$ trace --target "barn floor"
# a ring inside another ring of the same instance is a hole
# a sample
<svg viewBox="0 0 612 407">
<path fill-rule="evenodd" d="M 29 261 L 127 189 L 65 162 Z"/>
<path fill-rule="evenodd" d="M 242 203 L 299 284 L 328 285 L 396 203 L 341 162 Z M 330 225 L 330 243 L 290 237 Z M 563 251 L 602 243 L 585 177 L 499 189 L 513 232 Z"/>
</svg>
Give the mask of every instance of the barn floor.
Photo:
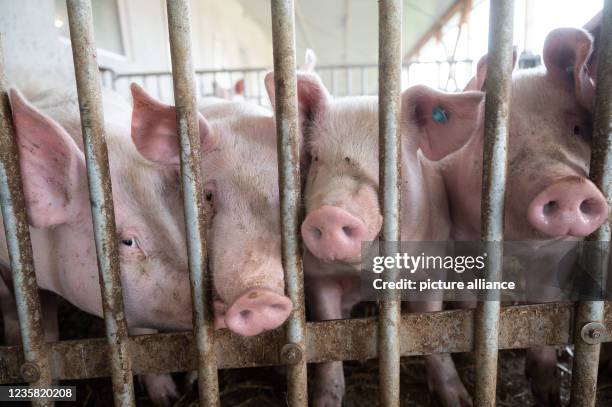
<svg viewBox="0 0 612 407">
<path fill-rule="evenodd" d="M 238 407 L 286 406 L 285 397 L 285 378 L 279 368 L 252 368 L 219 371 L 221 406 Z M 525 352 L 520 350 L 500 351 L 500 368 L 498 384 L 498 406 L 507 407 L 522 407 L 535 405 L 524 375 Z M 378 393 L 377 362 L 374 360 L 365 362 L 345 362 L 345 371 L 347 391 L 345 406 L 356 407 L 371 407 L 378 404 Z M 428 406 L 433 405 L 427 390 L 425 368 L 422 358 L 402 358 L 401 394 L 403 398 L 401 406 Z M 83 313 L 63 301 L 60 307 L 60 323 L 61 339 L 71 339 L 104 336 L 104 328 L 102 320 Z M 61 384 L 77 386 L 77 406 L 97 407 L 112 405 L 112 392 L 110 379 L 93 379 L 77 381 L 66 381 Z M 559 366 L 562 383 L 561 394 L 564 406 L 568 404 L 569 396 L 571 361 L 570 348 L 560 348 L 558 352 L 561 356 Z M 454 358 L 461 376 L 469 391 L 473 391 L 473 357 L 469 354 L 456 354 Z M 600 378 L 598 386 L 598 406 L 612 406 L 612 374 L 608 374 Z M 186 393 L 175 403 L 175 407 L 194 407 L 198 405 L 196 389 Z M 143 388 L 135 381 L 138 406 L 152 406 Z M 59 405 L 76 405 L 73 403 L 58 403 Z M 180 374 L 177 378 L 180 382 Z"/>
</svg>

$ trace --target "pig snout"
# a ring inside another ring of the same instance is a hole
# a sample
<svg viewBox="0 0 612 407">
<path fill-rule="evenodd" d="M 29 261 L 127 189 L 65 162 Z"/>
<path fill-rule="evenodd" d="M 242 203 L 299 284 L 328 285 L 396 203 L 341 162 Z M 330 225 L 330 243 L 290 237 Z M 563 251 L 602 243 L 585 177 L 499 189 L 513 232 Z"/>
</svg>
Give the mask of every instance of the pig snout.
<svg viewBox="0 0 612 407">
<path fill-rule="evenodd" d="M 232 331 L 244 336 L 253 336 L 265 331 L 274 329 L 280 326 L 288 317 L 292 309 L 292 303 L 289 298 L 270 289 L 257 287 L 249 289 L 241 295 L 225 310 L 221 311 L 221 315 L 217 315 L 215 319 L 215 326 L 218 328 L 226 327 Z M 218 321 L 221 316 L 223 321 Z"/>
<path fill-rule="evenodd" d="M 547 235 L 556 237 L 565 236 L 584 237 L 592 233 L 608 218 L 608 207 L 604 196 L 592 182 L 582 177 L 571 177 L 557 182 L 547 187 L 534 198 L 528 209 L 528 221 L 539 231 Z"/>
<path fill-rule="evenodd" d="M 303 240 L 305 244 L 313 255 L 323 260 L 328 261 L 340 260 L 340 261 L 358 258 L 361 253 L 361 242 L 367 240 L 368 232 L 367 228 L 364 222 L 355 216 L 344 210 L 334 206 L 324 205 L 309 214 L 304 221 L 301 229 Z"/>
</svg>

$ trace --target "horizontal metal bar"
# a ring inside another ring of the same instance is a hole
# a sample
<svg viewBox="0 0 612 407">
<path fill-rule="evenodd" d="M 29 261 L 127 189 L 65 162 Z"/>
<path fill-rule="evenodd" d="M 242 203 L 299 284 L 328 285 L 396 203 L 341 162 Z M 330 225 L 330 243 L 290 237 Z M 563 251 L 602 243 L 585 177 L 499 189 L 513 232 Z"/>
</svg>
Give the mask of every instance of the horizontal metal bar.
<svg viewBox="0 0 612 407">
<path fill-rule="evenodd" d="M 130 357 L 127 349 L 129 338 L 124 312 L 116 232 L 108 154 L 105 138 L 104 120 L 99 72 L 96 55 L 91 2 L 87 0 L 67 0 L 69 24 L 83 138 L 94 231 L 94 235 L 100 279 L 103 309 L 107 339 L 110 346 L 107 356 L 112 361 L 112 373 L 113 391 L 115 406 L 134 406 L 134 393 Z"/>
<path fill-rule="evenodd" d="M 211 75 L 221 73 L 245 73 L 266 72 L 272 69 L 270 66 L 262 66 L 264 67 L 248 68 L 242 68 L 220 69 L 210 70 L 212 69 L 195 70 L 195 75 Z M 370 68 L 374 69 L 378 68 L 378 64 L 375 63 L 371 64 L 350 64 L 318 65 L 315 70 L 348 69 L 353 69 Z M 118 79 L 141 76 L 170 76 L 172 71 L 147 71 L 145 72 L 135 72 L 117 73 L 112 76 L 116 79 Z M 402 63 L 402 67 L 406 68 L 412 65 L 424 65 L 446 63 L 459 64 L 463 63 L 468 64 L 472 64 L 474 61 L 470 59 L 462 59 L 464 60 L 418 61 L 411 61 Z"/>
<path fill-rule="evenodd" d="M 180 139 L 181 153 L 181 178 L 183 194 L 193 313 L 194 333 L 197 343 L 197 352 L 194 356 L 197 363 L 199 399 L 201 406 L 219 406 L 219 398 L 217 368 L 214 350 L 214 335 L 212 301 L 212 279 L 207 277 L 206 223 L 203 187 L 204 183 L 201 171 L 201 143 L 197 112 L 195 75 L 192 62 L 191 27 L 189 0 L 167 0 L 167 10 L 170 40 L 177 127 Z"/>
<path fill-rule="evenodd" d="M 13 286 L 23 347 L 27 364 L 23 368 L 31 387 L 48 387 L 51 383 L 51 375 L 41 316 L 41 307 L 33 260 L 33 256 L 19 166 L 17 144 L 14 132 L 3 66 L 3 50 L 0 36 L 0 198 L 4 226 L 12 273 Z M 48 401 L 35 400 L 34 406 L 51 405 Z"/>
<path fill-rule="evenodd" d="M 277 140 L 282 248 L 282 262 L 285 275 L 285 290 L 292 302 L 293 309 L 285 325 L 287 346 L 294 354 L 302 355 L 306 353 L 304 287 L 300 240 L 301 208 L 301 185 L 300 178 L 297 91 L 295 49 L 294 4 L 293 0 L 271 0 L 271 7 L 275 93 L 275 115 Z M 287 400 L 290 407 L 308 406 L 306 361 L 302 357 L 298 357 L 295 363 L 287 366 Z"/>
<path fill-rule="evenodd" d="M 603 10 L 597 70 L 598 74 L 594 115 L 590 177 L 593 182 L 605 195 L 610 206 L 612 202 L 612 0 L 606 0 Z M 575 356 L 573 368 L 570 402 L 571 406 L 594 406 L 596 401 L 596 388 L 599 362 L 600 344 L 590 344 L 581 339 L 580 330 L 585 324 L 593 322 L 601 322 L 603 315 L 603 301 L 586 301 L 578 304 L 575 331 Z M 592 249 L 584 252 L 579 260 L 589 271 L 594 281 L 606 281 L 611 233 L 609 221 L 594 233 L 586 240 L 602 243 L 598 245 L 590 245 Z"/>
<path fill-rule="evenodd" d="M 555 303 L 520 306 L 502 307 L 500 315 L 499 349 L 529 348 L 546 345 L 566 345 L 571 343 L 573 336 L 574 303 Z M 439 353 L 469 352 L 473 350 L 474 310 L 455 310 L 432 313 L 402 314 L 400 328 L 400 356 L 412 356 Z M 313 363 L 338 360 L 364 360 L 377 358 L 377 318 L 371 318 L 306 323 L 306 362 Z M 150 373 L 165 373 L 196 370 L 197 365 L 196 348 L 191 332 L 137 336 L 132 338 L 130 349 L 135 374 Z M 260 366 L 281 365 L 280 353 L 285 343 L 284 329 L 280 328 L 254 337 L 243 337 L 226 330 L 216 331 L 215 349 L 218 368 L 222 369 Z M 102 377 L 109 376 L 108 343 L 102 338 L 56 342 L 50 345 L 50 360 L 54 379 L 73 379 Z M 21 347 L 0 347 L 0 384 L 23 381 L 18 372 L 23 359 Z M 604 324 L 607 328 L 606 337 L 608 341 L 612 340 L 612 304 L 605 302 Z"/>
</svg>

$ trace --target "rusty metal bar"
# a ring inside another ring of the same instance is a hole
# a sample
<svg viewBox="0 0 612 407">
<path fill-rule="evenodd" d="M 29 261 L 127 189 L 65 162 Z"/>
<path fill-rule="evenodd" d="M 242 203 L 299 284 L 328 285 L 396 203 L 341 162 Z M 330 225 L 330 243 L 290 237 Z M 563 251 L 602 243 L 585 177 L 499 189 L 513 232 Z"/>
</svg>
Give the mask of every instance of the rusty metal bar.
<svg viewBox="0 0 612 407">
<path fill-rule="evenodd" d="M 547 345 L 571 345 L 575 310 L 574 303 L 550 303 L 522 306 L 502 307 L 500 316 L 499 349 L 516 349 Z M 411 313 L 401 315 L 400 346 L 401 356 L 411 356 L 441 353 L 470 352 L 473 348 L 474 310 L 454 310 L 432 313 Z M 377 358 L 377 318 L 370 318 L 310 322 L 306 324 L 307 350 L 304 357 L 308 363 L 316 363 L 341 360 L 364 360 Z M 152 373 L 167 373 L 197 369 L 196 346 L 191 332 L 175 333 L 137 336 L 132 338 L 130 349 L 135 374 Z M 216 333 L 215 349 L 219 368 L 223 369 L 275 365 L 283 365 L 280 355 L 286 339 L 283 327 L 252 337 L 243 337 L 223 329 Z M 95 339 L 63 341 L 50 344 L 50 361 L 54 379 L 73 379 L 109 376 L 108 343 L 104 338 Z M 0 347 L 0 358 L 3 362 L 0 372 L 0 384 L 23 382 L 19 371 L 23 358 L 20 347 Z M 612 305 L 606 301 L 603 321 L 606 327 L 602 337 L 607 341 L 612 341 Z"/>
<path fill-rule="evenodd" d="M 485 139 L 483 151 L 483 161 L 481 219 L 481 233 L 482 249 L 487 255 L 485 259 L 486 278 L 490 281 L 496 281 L 500 279 L 503 263 L 503 256 L 501 242 L 503 242 L 505 185 L 507 168 L 508 125 L 512 72 L 513 52 L 512 48 L 513 28 L 514 0 L 497 0 L 490 3 L 489 30 L 488 64 L 486 84 L 485 119 Z M 474 397 L 475 407 L 494 406 L 496 397 L 499 321 L 500 304 L 498 292 L 487 293 L 486 300 L 478 303 L 476 310 L 476 324 L 474 332 L 474 344 L 476 364 L 475 373 L 475 392 Z"/>
<path fill-rule="evenodd" d="M 129 338 L 124 312 L 120 275 L 119 261 L 108 156 L 105 138 L 103 109 L 94 35 L 91 3 L 87 0 L 67 0 L 68 15 L 83 138 L 86 161 L 97 258 L 102 289 L 102 301 L 111 365 L 114 401 L 116 406 L 134 406 L 134 395 L 132 371 L 130 357 L 128 350 Z"/>
<path fill-rule="evenodd" d="M 380 0 L 379 5 L 379 161 L 380 198 L 383 217 L 384 221 L 380 235 L 381 247 L 381 256 L 393 256 L 397 253 L 400 236 L 400 129 L 401 57 L 402 5 L 402 0 Z M 400 341 L 399 337 L 401 310 L 401 301 L 394 291 L 379 303 L 378 343 L 380 400 L 381 406 L 399 406 L 400 394 Z M 397 279 L 397 270 L 388 270 L 384 277 L 392 281 Z"/>
<path fill-rule="evenodd" d="M 594 116 L 590 178 L 605 195 L 610 206 L 612 202 L 612 0 L 606 0 L 603 9 L 597 71 L 598 73 Z M 578 407 L 590 407 L 595 405 L 600 346 L 599 340 L 601 336 L 604 308 L 604 301 L 584 301 L 577 305 L 574 333 L 575 355 L 573 366 L 570 405 Z M 587 268 L 594 281 L 603 282 L 604 288 L 608 269 L 609 245 L 611 234 L 609 222 L 604 224 L 585 240 L 600 243 L 595 245 L 589 245 L 590 250 L 584 252 L 580 260 Z"/>
<path fill-rule="evenodd" d="M 193 311 L 194 332 L 198 351 L 197 358 L 199 399 L 202 406 L 212 406 L 219 405 L 219 393 L 216 356 L 214 350 L 214 336 L 212 300 L 212 280 L 207 274 L 206 227 L 206 217 L 203 190 L 203 178 L 201 172 L 201 143 L 197 112 L 195 76 L 192 59 L 191 26 L 189 0 L 167 0 L 167 8 L 177 125 L 181 147 L 181 175 L 183 191 Z"/>
<path fill-rule="evenodd" d="M 288 404 L 293 407 L 301 406 L 306 407 L 308 403 L 307 386 L 306 351 L 304 293 L 303 275 L 299 229 L 301 221 L 301 193 L 299 157 L 299 140 L 297 118 L 297 95 L 295 41 L 295 17 L 293 0 L 271 0 L 271 8 L 275 89 L 275 111 L 277 138 L 282 240 L 282 261 L 285 272 L 285 289 L 293 304 L 293 310 L 286 324 L 286 344 L 280 352 L 288 363 L 287 369 L 288 391 Z"/>
<path fill-rule="evenodd" d="M 14 133 L 11 112 L 4 73 L 2 44 L 0 35 L 0 199 L 4 226 L 12 273 L 13 286 L 17 309 L 25 363 L 20 367 L 24 380 L 30 383 L 30 387 L 47 387 L 51 385 L 51 374 L 48 355 L 41 318 L 41 308 L 33 260 L 33 256 L 19 166 L 17 145 Z M 38 400 L 32 403 L 37 406 L 52 405 L 49 402 Z"/>
</svg>

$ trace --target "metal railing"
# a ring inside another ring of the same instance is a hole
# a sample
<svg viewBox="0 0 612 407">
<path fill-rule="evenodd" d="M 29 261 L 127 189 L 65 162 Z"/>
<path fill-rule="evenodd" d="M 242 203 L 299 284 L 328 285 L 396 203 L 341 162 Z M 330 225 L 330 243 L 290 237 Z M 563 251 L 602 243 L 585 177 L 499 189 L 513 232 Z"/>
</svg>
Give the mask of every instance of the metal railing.
<svg viewBox="0 0 612 407">
<path fill-rule="evenodd" d="M 597 322 L 605 340 L 612 338 L 612 312 L 602 300 L 577 305 L 560 303 L 501 308 L 495 297 L 471 310 L 401 315 L 397 298 L 380 301 L 380 317 L 305 323 L 304 296 L 299 231 L 301 197 L 299 172 L 294 17 L 293 0 L 271 0 L 282 226 L 282 256 L 287 292 L 295 307 L 285 326 L 252 338 L 240 337 L 226 330 L 212 331 L 212 300 L 203 296 L 210 291 L 206 276 L 206 245 L 204 229 L 207 214 L 203 211 L 199 137 L 197 132 L 195 75 L 191 58 L 189 0 L 167 1 L 175 100 L 181 149 L 181 173 L 187 229 L 189 264 L 194 314 L 194 332 L 129 337 L 125 321 L 119 275 L 111 187 L 104 131 L 97 62 L 95 56 L 90 0 L 68 0 L 69 18 L 102 293 L 107 338 L 44 343 L 38 296 L 10 111 L 4 81 L 0 83 L 0 194 L 18 307 L 22 346 L 0 348 L 0 383 L 27 381 L 33 387 L 49 386 L 51 380 L 112 376 L 116 406 L 134 406 L 133 374 L 198 370 L 201 406 L 219 405 L 217 369 L 282 364 L 287 365 L 288 401 L 291 406 L 307 406 L 306 362 L 380 358 L 381 406 L 399 406 L 399 357 L 434 353 L 476 351 L 477 368 L 475 402 L 478 407 L 495 405 L 497 349 L 574 343 L 576 347 L 571 404 L 578 406 L 594 406 L 599 343 L 587 342 L 582 328 Z M 500 242 L 503 238 L 503 202 L 505 178 L 510 80 L 513 2 L 504 0 L 492 1 L 490 20 L 492 24 L 487 85 L 483 182 L 483 243 Z M 382 241 L 399 241 L 399 94 L 401 86 L 400 33 L 402 9 L 400 0 L 380 0 L 380 97 L 381 199 L 384 217 Z M 611 202 L 612 132 L 609 125 L 612 112 L 612 0 L 605 0 L 591 172 L 591 176 Z M 490 256 L 488 265 L 493 274 L 500 272 L 500 256 Z M 610 231 L 605 225 L 591 239 L 609 241 Z M 435 342 L 421 339 L 435 337 Z"/>
<path fill-rule="evenodd" d="M 227 98 L 237 97 L 234 86 L 238 80 L 244 81 L 244 91 L 239 97 L 263 105 L 269 105 L 268 97 L 262 84 L 266 73 L 270 71 L 272 67 L 258 67 L 260 68 L 210 69 L 195 69 L 196 87 L 199 97 L 221 96 Z M 470 78 L 472 74 L 473 61 L 469 59 L 464 60 L 432 61 L 411 61 L 402 64 L 401 77 L 402 89 L 414 83 L 423 83 L 447 91 L 459 90 Z M 378 95 L 378 64 L 349 64 L 347 65 L 329 65 L 317 66 L 315 70 L 332 94 L 339 96 Z M 136 82 L 157 98 L 168 103 L 173 101 L 172 78 L 172 71 L 157 71 L 117 73 L 107 67 L 100 70 L 103 86 L 114 89 L 128 97 L 130 83 Z"/>
</svg>

